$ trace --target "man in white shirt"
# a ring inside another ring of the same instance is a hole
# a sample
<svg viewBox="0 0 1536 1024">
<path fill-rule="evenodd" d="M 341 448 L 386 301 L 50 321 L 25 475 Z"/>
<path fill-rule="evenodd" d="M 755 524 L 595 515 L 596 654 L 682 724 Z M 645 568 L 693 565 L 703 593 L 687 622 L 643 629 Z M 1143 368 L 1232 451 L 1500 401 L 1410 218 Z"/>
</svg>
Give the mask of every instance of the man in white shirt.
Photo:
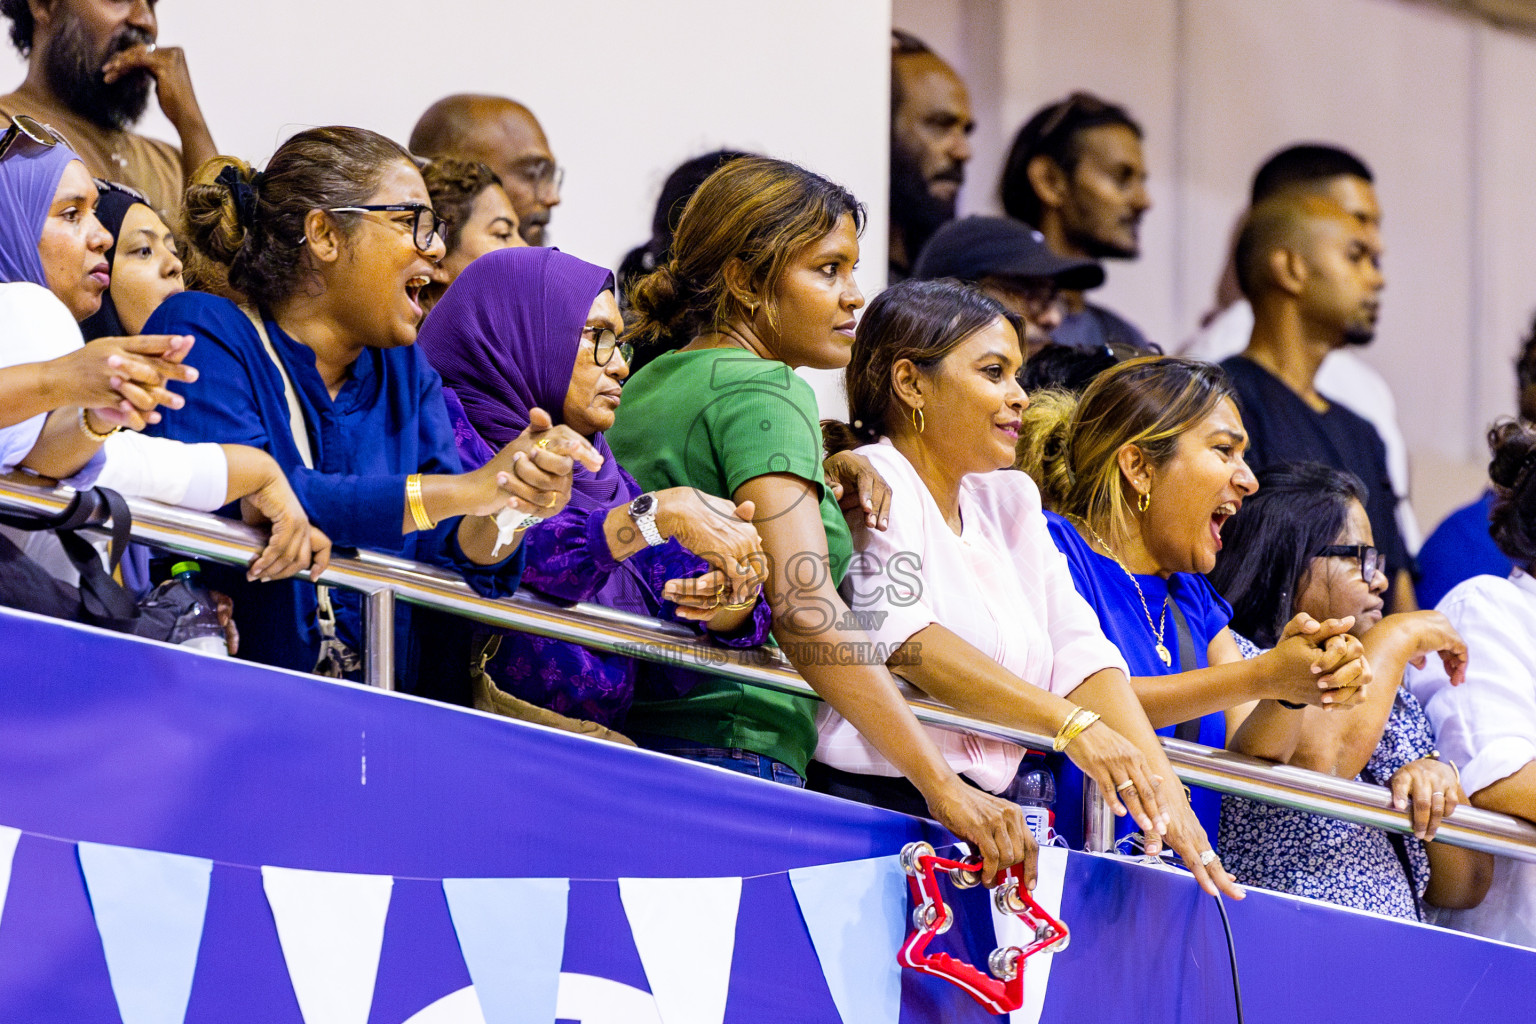
<svg viewBox="0 0 1536 1024">
<path fill-rule="evenodd" d="M 1369 167 L 1356 156 L 1340 148 L 1315 143 L 1290 146 L 1270 157 L 1255 173 L 1250 200 L 1253 207 L 1281 191 L 1318 195 L 1332 200 L 1361 223 L 1375 248 L 1378 260 L 1383 250 L 1380 232 L 1381 213 Z M 1367 419 L 1375 427 L 1386 449 L 1388 470 L 1398 499 L 1397 523 L 1409 551 L 1416 553 L 1423 538 L 1409 501 L 1409 467 L 1406 443 L 1398 423 L 1394 396 L 1382 375 L 1350 348 L 1330 352 L 1315 377 L 1316 391 Z M 1222 308 L 1182 350 L 1184 355 L 1217 363 L 1242 351 L 1248 344 L 1255 324 L 1252 306 L 1237 293 L 1230 269 L 1217 292 Z"/>
</svg>

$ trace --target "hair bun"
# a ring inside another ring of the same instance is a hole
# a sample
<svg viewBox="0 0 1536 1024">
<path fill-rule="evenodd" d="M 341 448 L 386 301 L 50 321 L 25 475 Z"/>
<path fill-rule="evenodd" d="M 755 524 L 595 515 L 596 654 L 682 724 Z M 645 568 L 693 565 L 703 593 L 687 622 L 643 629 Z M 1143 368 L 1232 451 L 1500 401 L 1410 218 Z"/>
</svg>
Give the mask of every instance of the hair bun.
<svg viewBox="0 0 1536 1024">
<path fill-rule="evenodd" d="M 1516 489 L 1536 465 L 1536 431 L 1518 422 L 1510 420 L 1496 424 L 1489 432 L 1488 441 L 1492 456 L 1489 468 L 1489 477 L 1494 484 L 1509 490 Z"/>
<path fill-rule="evenodd" d="M 634 281 L 629 290 L 628 301 L 635 325 L 632 329 L 631 340 L 642 346 L 666 341 L 684 328 L 689 304 L 688 297 L 678 274 L 675 260 L 667 260 Z"/>
<path fill-rule="evenodd" d="M 252 168 L 237 157 L 220 156 L 209 159 L 192 174 L 185 196 L 183 219 L 183 234 L 190 244 L 204 256 L 226 266 L 231 263 L 241 247 L 255 218 L 256 195 Z"/>
</svg>

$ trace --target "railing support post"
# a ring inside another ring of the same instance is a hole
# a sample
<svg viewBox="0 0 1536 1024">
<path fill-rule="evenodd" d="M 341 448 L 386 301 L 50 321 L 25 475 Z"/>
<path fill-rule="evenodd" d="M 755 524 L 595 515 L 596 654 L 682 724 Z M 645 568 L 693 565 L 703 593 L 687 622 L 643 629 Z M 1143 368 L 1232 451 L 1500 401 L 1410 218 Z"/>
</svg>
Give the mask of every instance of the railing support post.
<svg viewBox="0 0 1536 1024">
<path fill-rule="evenodd" d="M 395 596 L 392 590 L 385 588 L 367 594 L 365 613 L 364 680 L 367 685 L 386 690 L 395 690 Z"/>
<path fill-rule="evenodd" d="M 1085 777 L 1083 796 L 1084 848 L 1090 852 L 1108 852 L 1114 848 L 1114 816 L 1095 782 Z"/>
</svg>

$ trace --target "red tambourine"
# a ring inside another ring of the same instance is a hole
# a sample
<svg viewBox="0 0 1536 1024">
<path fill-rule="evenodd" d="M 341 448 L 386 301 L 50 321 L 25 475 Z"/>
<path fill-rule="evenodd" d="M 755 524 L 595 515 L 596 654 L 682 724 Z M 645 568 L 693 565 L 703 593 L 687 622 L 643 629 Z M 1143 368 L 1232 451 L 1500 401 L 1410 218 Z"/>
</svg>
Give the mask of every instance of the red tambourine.
<svg viewBox="0 0 1536 1024">
<path fill-rule="evenodd" d="M 943 871 L 956 888 L 971 888 L 981 883 L 981 858 L 949 859 L 937 856 L 932 846 L 924 841 L 908 844 L 900 854 L 900 865 L 908 877 L 914 904 L 912 915 L 913 931 L 897 955 L 900 965 L 927 973 L 955 984 L 994 1014 L 1008 1013 L 1023 1006 L 1024 961 L 1037 952 L 1062 950 L 1069 944 L 1068 928 L 1037 905 L 1023 882 L 1021 865 L 1009 868 L 992 894 L 998 912 L 1020 918 L 1033 932 L 1036 938 L 1025 947 L 1009 946 L 996 948 L 988 957 L 988 974 L 943 952 L 927 953 L 926 948 L 934 937 L 948 931 L 954 922 L 954 912 L 940 895 L 938 874 Z"/>
</svg>

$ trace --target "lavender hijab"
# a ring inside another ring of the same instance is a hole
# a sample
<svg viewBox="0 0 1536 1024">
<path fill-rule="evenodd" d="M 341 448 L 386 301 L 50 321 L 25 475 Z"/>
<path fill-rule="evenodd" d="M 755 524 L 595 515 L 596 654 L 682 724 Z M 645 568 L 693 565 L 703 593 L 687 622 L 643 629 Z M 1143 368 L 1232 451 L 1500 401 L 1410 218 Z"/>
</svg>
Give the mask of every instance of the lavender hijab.
<svg viewBox="0 0 1536 1024">
<path fill-rule="evenodd" d="M 81 158 L 62 144 L 43 149 L 23 138 L 18 140 L 0 162 L 0 282 L 29 282 L 47 288 L 48 284 L 38 249 L 44 225 L 55 194 L 68 164 Z"/>
<path fill-rule="evenodd" d="M 431 311 L 419 333 L 417 344 L 459 399 L 473 427 L 497 451 L 527 428 L 531 408 L 543 408 L 558 425 L 591 305 L 601 292 L 615 287 L 609 271 L 550 248 L 517 248 L 496 251 L 477 258 L 459 275 Z M 570 505 L 587 511 L 614 507 L 630 497 L 616 461 L 601 433 L 589 439 L 605 462 L 595 475 L 579 465 L 575 468 Z"/>
</svg>

